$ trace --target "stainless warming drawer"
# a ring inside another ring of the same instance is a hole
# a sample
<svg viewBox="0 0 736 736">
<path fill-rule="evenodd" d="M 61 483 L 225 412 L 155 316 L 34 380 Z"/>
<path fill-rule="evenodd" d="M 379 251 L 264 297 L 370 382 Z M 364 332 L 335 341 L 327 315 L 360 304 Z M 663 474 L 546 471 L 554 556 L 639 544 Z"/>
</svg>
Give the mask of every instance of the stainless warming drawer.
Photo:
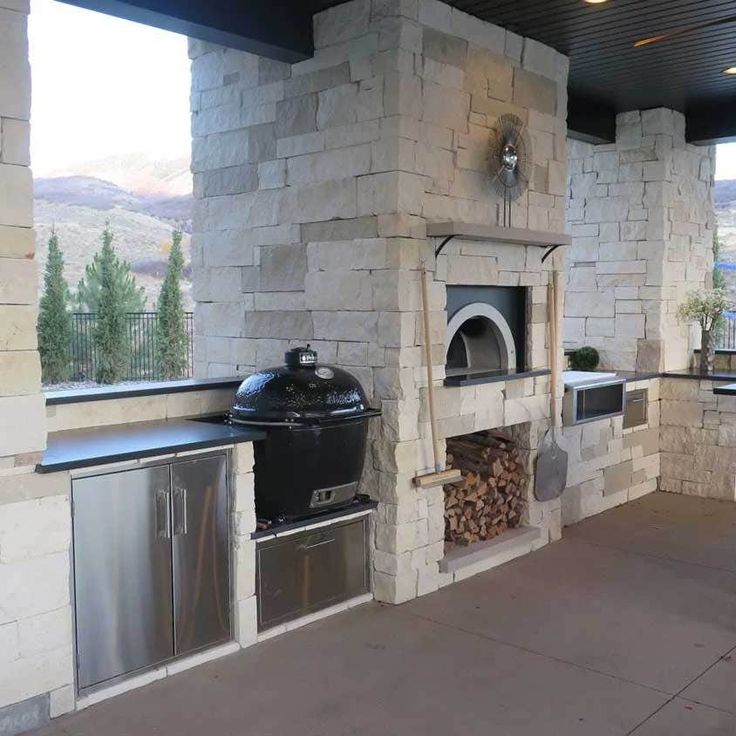
<svg viewBox="0 0 736 736">
<path fill-rule="evenodd" d="M 370 588 L 367 545 L 369 517 L 365 516 L 344 522 L 257 542 L 258 627 L 263 630 L 350 599 L 368 592 Z"/>
<path fill-rule="evenodd" d="M 626 382 L 624 378 L 610 377 L 599 379 L 593 377 L 587 382 L 579 379 L 570 383 L 566 382 L 563 403 L 563 423 L 567 426 L 580 424 L 623 415 L 626 407 Z"/>
</svg>

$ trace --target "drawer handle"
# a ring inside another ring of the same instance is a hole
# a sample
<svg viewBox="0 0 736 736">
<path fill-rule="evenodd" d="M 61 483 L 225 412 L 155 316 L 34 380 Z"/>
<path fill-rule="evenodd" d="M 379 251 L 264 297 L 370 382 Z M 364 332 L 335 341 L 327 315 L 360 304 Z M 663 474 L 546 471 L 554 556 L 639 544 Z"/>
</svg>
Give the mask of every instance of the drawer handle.
<svg viewBox="0 0 736 736">
<path fill-rule="evenodd" d="M 319 541 L 312 544 L 303 544 L 299 545 L 299 549 L 307 550 L 327 545 L 334 542 L 335 538 Z"/>
<path fill-rule="evenodd" d="M 640 398 L 628 398 L 626 403 L 631 404 L 642 403 L 644 402 L 644 398 L 642 397 L 638 397 Z"/>
</svg>

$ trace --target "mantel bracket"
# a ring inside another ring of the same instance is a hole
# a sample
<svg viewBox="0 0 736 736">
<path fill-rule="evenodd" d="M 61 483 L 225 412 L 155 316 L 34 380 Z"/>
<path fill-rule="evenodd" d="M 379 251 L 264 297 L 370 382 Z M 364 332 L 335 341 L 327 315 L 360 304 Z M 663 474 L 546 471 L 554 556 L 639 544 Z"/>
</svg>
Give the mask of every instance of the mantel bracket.
<svg viewBox="0 0 736 736">
<path fill-rule="evenodd" d="M 450 234 L 444 238 L 440 244 L 437 248 L 435 252 L 435 258 L 439 256 L 444 248 L 456 235 L 454 234 Z"/>
<path fill-rule="evenodd" d="M 561 247 L 566 244 L 559 243 L 561 244 L 556 244 L 551 246 L 546 250 L 541 259 L 541 263 L 544 263 L 557 249 Z"/>
</svg>

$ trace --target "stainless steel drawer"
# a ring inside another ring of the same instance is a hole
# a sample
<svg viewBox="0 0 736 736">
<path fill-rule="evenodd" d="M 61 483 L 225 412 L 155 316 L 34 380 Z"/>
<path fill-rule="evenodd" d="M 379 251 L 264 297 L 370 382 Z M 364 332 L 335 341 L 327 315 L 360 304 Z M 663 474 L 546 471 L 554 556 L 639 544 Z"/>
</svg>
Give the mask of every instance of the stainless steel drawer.
<svg viewBox="0 0 736 736">
<path fill-rule="evenodd" d="M 626 403 L 624 417 L 623 428 L 625 429 L 646 424 L 648 420 L 648 389 L 638 389 L 626 393 Z"/>
<path fill-rule="evenodd" d="M 289 621 L 368 592 L 370 587 L 367 550 L 368 530 L 368 516 L 357 519 L 258 543 L 257 550 L 258 625 L 261 630 Z"/>
</svg>

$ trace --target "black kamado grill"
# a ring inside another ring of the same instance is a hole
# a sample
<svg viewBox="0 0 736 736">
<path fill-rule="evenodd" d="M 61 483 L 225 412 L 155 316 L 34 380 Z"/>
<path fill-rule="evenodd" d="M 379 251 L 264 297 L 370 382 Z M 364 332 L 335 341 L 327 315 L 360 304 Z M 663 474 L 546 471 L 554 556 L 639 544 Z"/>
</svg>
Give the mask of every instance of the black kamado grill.
<svg viewBox="0 0 736 736">
<path fill-rule="evenodd" d="M 380 415 L 380 411 L 369 408 L 365 394 L 358 380 L 348 372 L 339 368 L 317 363 L 317 353 L 308 346 L 286 352 L 284 366 L 266 369 L 251 375 L 239 387 L 230 415 L 231 422 L 257 426 L 267 430 L 266 440 L 254 443 L 256 513 L 260 519 L 298 519 L 351 504 L 355 497 L 365 458 L 369 418 Z"/>
</svg>

